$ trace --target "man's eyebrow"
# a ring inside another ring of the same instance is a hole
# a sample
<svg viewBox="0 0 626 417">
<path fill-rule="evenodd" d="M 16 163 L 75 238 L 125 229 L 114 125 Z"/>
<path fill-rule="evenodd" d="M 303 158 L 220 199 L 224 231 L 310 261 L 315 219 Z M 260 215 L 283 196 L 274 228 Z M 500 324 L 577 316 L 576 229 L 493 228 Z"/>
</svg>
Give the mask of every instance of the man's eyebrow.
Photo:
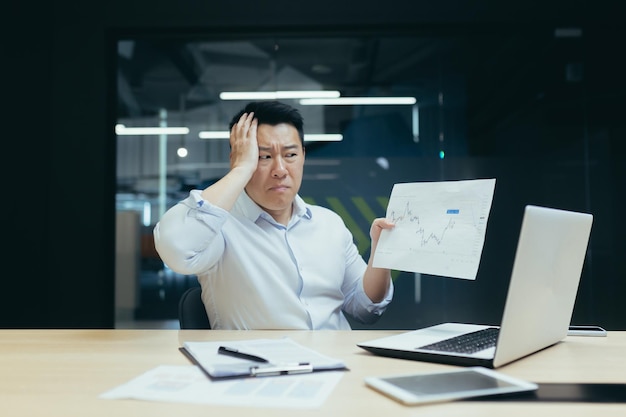
<svg viewBox="0 0 626 417">
<path fill-rule="evenodd" d="M 291 145 L 287 145 L 282 147 L 281 149 L 284 150 L 296 149 L 300 147 L 299 146 L 298 144 L 293 144 Z M 274 148 L 270 147 L 265 147 L 259 146 L 258 150 L 259 149 L 261 151 L 270 151 Z"/>
</svg>

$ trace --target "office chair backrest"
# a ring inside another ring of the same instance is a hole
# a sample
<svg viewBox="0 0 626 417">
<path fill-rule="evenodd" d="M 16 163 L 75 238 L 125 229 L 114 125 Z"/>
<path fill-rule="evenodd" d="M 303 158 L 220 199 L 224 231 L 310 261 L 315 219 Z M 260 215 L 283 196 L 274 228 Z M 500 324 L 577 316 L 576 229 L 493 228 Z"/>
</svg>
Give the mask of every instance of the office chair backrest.
<svg viewBox="0 0 626 417">
<path fill-rule="evenodd" d="M 201 287 L 193 287 L 185 291 L 182 295 L 179 301 L 179 323 L 181 329 L 211 329 L 210 324 L 205 307 L 201 298 Z"/>
</svg>

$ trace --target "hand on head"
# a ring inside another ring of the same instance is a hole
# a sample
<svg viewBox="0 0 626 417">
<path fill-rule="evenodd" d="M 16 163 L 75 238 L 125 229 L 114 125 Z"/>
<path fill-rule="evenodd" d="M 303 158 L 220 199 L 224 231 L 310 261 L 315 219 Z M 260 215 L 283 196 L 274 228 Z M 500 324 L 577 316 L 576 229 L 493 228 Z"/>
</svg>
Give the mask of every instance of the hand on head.
<svg viewBox="0 0 626 417">
<path fill-rule="evenodd" d="M 230 145 L 231 149 L 230 156 L 230 163 L 231 169 L 238 167 L 246 168 L 252 172 L 256 169 L 258 163 L 259 155 L 257 137 L 258 120 L 254 117 L 254 113 L 250 112 L 242 115 L 237 123 L 233 125 L 230 134 Z"/>
</svg>

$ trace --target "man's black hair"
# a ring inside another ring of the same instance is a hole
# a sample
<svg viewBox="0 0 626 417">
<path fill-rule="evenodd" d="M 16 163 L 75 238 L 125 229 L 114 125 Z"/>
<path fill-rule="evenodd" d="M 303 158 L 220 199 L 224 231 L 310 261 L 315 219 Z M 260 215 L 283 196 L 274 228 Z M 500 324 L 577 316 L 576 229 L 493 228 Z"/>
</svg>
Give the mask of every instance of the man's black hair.
<svg viewBox="0 0 626 417">
<path fill-rule="evenodd" d="M 259 125 L 262 124 L 276 125 L 282 123 L 290 124 L 295 127 L 298 132 L 303 148 L 304 146 L 304 140 L 303 119 L 300 113 L 296 108 L 278 101 L 260 101 L 249 103 L 233 117 L 229 125 L 229 132 L 244 113 L 254 112 L 254 116 L 258 121 Z"/>
</svg>

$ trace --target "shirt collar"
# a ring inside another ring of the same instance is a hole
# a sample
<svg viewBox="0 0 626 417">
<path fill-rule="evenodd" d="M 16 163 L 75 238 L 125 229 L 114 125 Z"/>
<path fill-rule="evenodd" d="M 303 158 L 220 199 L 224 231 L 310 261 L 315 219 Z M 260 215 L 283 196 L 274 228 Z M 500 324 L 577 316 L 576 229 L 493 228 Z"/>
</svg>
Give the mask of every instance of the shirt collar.
<svg viewBox="0 0 626 417">
<path fill-rule="evenodd" d="M 294 200 L 294 206 L 295 208 L 294 213 L 296 216 L 303 217 L 309 219 L 311 219 L 312 215 L 312 212 L 309 207 L 299 195 L 296 195 L 296 196 Z"/>
</svg>

